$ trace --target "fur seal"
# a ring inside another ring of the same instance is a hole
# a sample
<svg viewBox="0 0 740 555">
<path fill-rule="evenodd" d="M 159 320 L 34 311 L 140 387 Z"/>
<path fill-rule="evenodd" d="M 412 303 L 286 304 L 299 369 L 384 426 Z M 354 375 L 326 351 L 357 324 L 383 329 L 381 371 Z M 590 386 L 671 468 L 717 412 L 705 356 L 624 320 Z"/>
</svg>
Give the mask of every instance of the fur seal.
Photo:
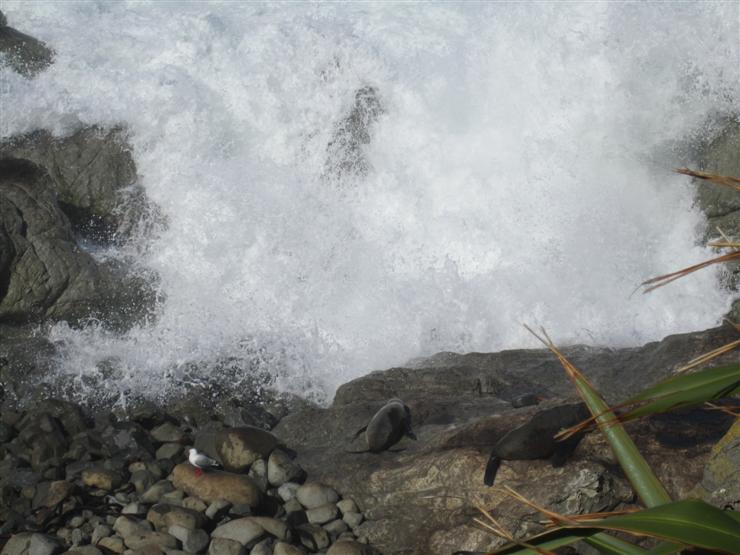
<svg viewBox="0 0 740 555">
<path fill-rule="evenodd" d="M 549 458 L 554 467 L 562 466 L 585 434 L 580 433 L 564 441 L 557 441 L 553 438 L 560 430 L 570 427 L 588 418 L 591 414 L 583 403 L 556 406 L 539 412 L 526 423 L 510 431 L 495 444 L 486 467 L 483 483 L 489 486 L 493 485 L 501 460 L 528 460 Z"/>
<path fill-rule="evenodd" d="M 366 451 L 355 451 L 354 453 L 372 452 L 376 453 L 384 451 L 396 444 L 405 436 L 415 440 L 417 439 L 412 429 L 411 422 L 411 414 L 409 408 L 402 400 L 395 398 L 389 400 L 372 418 L 368 424 L 357 431 L 354 436 L 353 440 L 364 432 L 368 448 Z"/>
</svg>

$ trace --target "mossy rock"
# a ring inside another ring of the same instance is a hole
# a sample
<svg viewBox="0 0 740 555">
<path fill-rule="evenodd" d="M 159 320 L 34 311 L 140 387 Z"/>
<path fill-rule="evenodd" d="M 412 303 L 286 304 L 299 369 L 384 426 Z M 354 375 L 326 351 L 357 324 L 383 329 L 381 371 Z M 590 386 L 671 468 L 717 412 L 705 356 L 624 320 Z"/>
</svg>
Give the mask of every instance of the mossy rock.
<svg viewBox="0 0 740 555">
<path fill-rule="evenodd" d="M 714 447 L 705 468 L 703 478 L 692 493 L 717 506 L 724 507 L 729 505 L 736 509 L 740 509 L 740 419 L 737 419 L 730 429 Z"/>
</svg>

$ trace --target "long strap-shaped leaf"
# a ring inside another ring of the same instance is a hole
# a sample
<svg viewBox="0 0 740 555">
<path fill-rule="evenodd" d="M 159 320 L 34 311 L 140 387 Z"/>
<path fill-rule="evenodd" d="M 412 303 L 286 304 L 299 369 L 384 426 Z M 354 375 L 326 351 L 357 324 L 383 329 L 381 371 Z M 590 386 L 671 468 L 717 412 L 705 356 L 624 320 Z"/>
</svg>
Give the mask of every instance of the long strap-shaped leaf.
<svg viewBox="0 0 740 555">
<path fill-rule="evenodd" d="M 603 552 L 622 555 L 637 553 L 653 555 L 668 555 L 676 552 L 688 545 L 735 555 L 740 552 L 740 517 L 731 511 L 723 511 L 700 500 L 689 499 L 670 503 L 632 513 L 595 520 L 568 524 L 526 539 L 528 544 L 543 549 L 554 549 L 582 540 L 587 540 Z M 601 530 L 621 531 L 635 535 L 659 538 L 668 541 L 647 552 L 620 539 L 599 534 Z M 534 555 L 535 551 L 512 544 L 508 544 L 491 553 L 491 555 Z M 607 537 L 620 543 L 601 544 L 592 541 L 600 537 Z"/>
<path fill-rule="evenodd" d="M 732 554 L 740 553 L 740 522 L 723 511 L 703 501 L 691 499 L 662 505 L 636 512 L 583 523 L 583 527 L 627 532 L 633 534 L 650 536 L 674 542 Z"/>
<path fill-rule="evenodd" d="M 731 365 L 705 369 L 689 374 L 683 374 L 671 377 L 658 383 L 635 396 L 609 409 L 613 411 L 633 407 L 629 410 L 620 414 L 618 418 L 622 422 L 666 412 L 670 410 L 700 405 L 713 400 L 740 395 L 740 363 Z M 567 435 L 584 428 L 596 418 L 592 418 L 572 428 Z"/>
<path fill-rule="evenodd" d="M 526 543 L 543 550 L 554 550 L 586 539 L 603 553 L 614 555 L 648 555 L 647 551 L 626 541 L 607 534 L 596 528 L 586 528 L 576 529 L 558 528 L 530 537 L 526 539 Z M 522 546 L 512 542 L 486 554 L 489 555 L 539 555 L 537 551 Z M 676 546 L 676 551 L 681 550 L 681 546 Z"/>
<path fill-rule="evenodd" d="M 601 431 L 607 439 L 625 474 L 631 483 L 633 488 L 644 504 L 648 507 L 653 507 L 671 502 L 671 498 L 648 464 L 642 456 L 622 425 L 617 421 L 615 415 L 609 410 L 609 406 L 577 368 L 561 353 L 550 339 L 542 338 L 527 327 L 530 332 L 537 337 L 557 356 L 567 375 L 573 381 L 585 403 L 594 416 Z"/>
<path fill-rule="evenodd" d="M 631 406 L 639 403 L 639 406 L 623 414 L 619 418 L 624 421 L 664 412 L 672 409 L 693 406 L 716 399 L 740 394 L 740 364 L 731 365 L 706 369 L 689 374 L 683 374 L 669 378 L 645 390 L 625 402 L 622 406 Z"/>
</svg>

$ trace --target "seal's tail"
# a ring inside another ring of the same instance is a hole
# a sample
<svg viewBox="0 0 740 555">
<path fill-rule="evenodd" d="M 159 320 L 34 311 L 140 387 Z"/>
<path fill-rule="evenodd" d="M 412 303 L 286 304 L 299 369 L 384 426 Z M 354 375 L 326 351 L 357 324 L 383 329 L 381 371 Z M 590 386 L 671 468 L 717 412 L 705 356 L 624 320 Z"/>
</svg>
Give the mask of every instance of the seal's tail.
<svg viewBox="0 0 740 555">
<path fill-rule="evenodd" d="M 486 467 L 484 477 L 484 484 L 488 486 L 492 486 L 495 480 L 495 478 L 501 462 L 500 458 L 494 454 L 491 454 Z"/>
</svg>

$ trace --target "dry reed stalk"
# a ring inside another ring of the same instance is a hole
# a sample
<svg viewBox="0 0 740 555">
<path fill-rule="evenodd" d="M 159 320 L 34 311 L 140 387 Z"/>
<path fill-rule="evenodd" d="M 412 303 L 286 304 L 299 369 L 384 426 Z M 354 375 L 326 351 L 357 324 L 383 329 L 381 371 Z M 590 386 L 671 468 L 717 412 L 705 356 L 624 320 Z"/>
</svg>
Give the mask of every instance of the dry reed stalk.
<svg viewBox="0 0 740 555">
<path fill-rule="evenodd" d="M 675 272 L 652 278 L 640 284 L 640 287 L 651 285 L 647 288 L 642 293 L 647 293 L 694 272 L 714 264 L 740 259 L 740 251 L 734 251 L 706 261 L 683 269 Z"/>
<path fill-rule="evenodd" d="M 709 181 L 713 183 L 734 189 L 740 191 L 740 179 L 730 176 L 726 176 L 704 172 L 691 170 L 687 168 L 681 168 L 674 170 L 678 173 L 690 176 L 696 178 Z"/>
</svg>

